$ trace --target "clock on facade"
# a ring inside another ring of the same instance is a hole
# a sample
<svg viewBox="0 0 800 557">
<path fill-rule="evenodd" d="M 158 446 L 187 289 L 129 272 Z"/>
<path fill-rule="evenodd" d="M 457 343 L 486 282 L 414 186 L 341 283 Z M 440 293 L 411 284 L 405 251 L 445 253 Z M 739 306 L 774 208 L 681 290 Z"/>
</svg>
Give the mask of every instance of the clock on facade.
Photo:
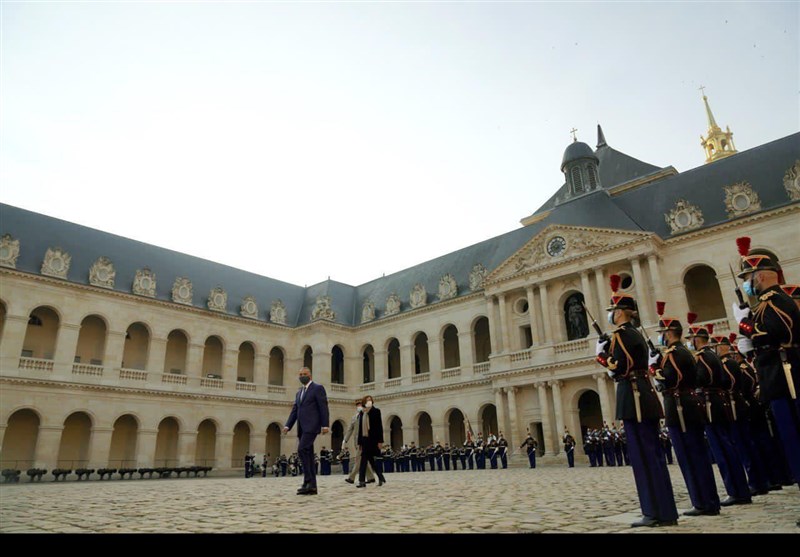
<svg viewBox="0 0 800 557">
<path fill-rule="evenodd" d="M 564 238 L 560 236 L 557 236 L 548 241 L 547 248 L 547 253 L 551 256 L 555 257 L 561 255 L 565 252 L 566 248 L 566 242 Z"/>
</svg>

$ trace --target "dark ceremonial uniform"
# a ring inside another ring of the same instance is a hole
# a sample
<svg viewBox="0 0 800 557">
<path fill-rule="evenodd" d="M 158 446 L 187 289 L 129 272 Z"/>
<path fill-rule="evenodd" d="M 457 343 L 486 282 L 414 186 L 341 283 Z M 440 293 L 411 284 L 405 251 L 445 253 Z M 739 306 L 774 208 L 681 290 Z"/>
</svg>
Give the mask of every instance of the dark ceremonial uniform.
<svg viewBox="0 0 800 557">
<path fill-rule="evenodd" d="M 475 442 L 470 439 L 464 442 L 464 455 L 462 458 L 462 466 L 465 462 L 467 467 L 471 471 L 474 467 L 474 462 Z"/>
<path fill-rule="evenodd" d="M 740 332 L 752 340 L 755 352 L 754 366 L 757 372 L 761 399 L 769 404 L 788 464 L 795 481 L 800 482 L 800 311 L 792 299 L 778 286 L 772 286 L 758 296 L 758 305 L 753 309 L 752 316 L 739 322 Z M 789 378 L 786 373 L 785 367 L 789 368 Z"/>
<path fill-rule="evenodd" d="M 416 472 L 418 470 L 417 461 L 418 450 L 416 446 L 411 446 L 408 450 L 408 457 L 410 461 L 411 469 L 412 472 Z"/>
<path fill-rule="evenodd" d="M 262 478 L 264 478 L 267 476 L 268 460 L 267 456 L 265 454 L 262 459 L 262 464 L 261 468 Z"/>
<path fill-rule="evenodd" d="M 610 429 L 606 428 L 601 432 L 600 441 L 603 455 L 605 456 L 605 461 L 607 466 L 616 466 L 613 439 Z"/>
<path fill-rule="evenodd" d="M 426 454 L 430 467 L 430 471 L 436 471 L 435 465 L 436 453 L 435 446 L 431 445 L 426 449 Z"/>
<path fill-rule="evenodd" d="M 394 462 L 394 455 L 391 447 L 387 446 L 383 448 L 383 473 L 393 473 L 395 469 Z"/>
<path fill-rule="evenodd" d="M 458 447 L 454 445 L 454 446 L 450 448 L 450 453 L 453 469 L 454 470 L 458 470 L 458 462 L 461 456 L 461 452 Z M 465 467 L 463 461 L 462 462 L 462 467 L 466 468 Z"/>
<path fill-rule="evenodd" d="M 467 469 L 467 465 L 466 448 L 462 446 L 463 447 L 457 448 L 457 450 L 459 459 L 461 463 L 462 470 L 466 470 Z"/>
<path fill-rule="evenodd" d="M 624 466 L 623 455 L 623 446 L 622 439 L 618 431 L 614 428 L 611 432 L 612 440 L 613 440 L 614 454 L 616 461 L 617 466 Z"/>
<path fill-rule="evenodd" d="M 644 339 L 630 322 L 624 322 L 613 332 L 605 351 L 598 356 L 597 361 L 609 369 L 616 384 L 616 418 L 623 421 L 629 446 L 629 452 L 641 508 L 644 519 L 634 525 L 672 524 L 677 520 L 678 515 L 669 474 L 659 440 L 659 421 L 663 414 L 661 404 L 650 381 L 648 373 L 648 348 Z M 631 297 L 613 295 L 611 309 L 636 309 L 635 303 Z"/>
<path fill-rule="evenodd" d="M 730 378 L 723 368 L 722 363 L 712 348 L 706 344 L 696 355 L 697 362 L 696 367 L 699 386 L 703 387 L 707 418 L 709 422 L 706 426 L 706 434 L 716 463 L 719 469 L 729 498 L 722 502 L 723 506 L 736 503 L 748 503 L 751 499 L 743 465 L 734 446 L 731 422 L 733 417 L 728 392 L 731 386 Z"/>
<path fill-rule="evenodd" d="M 562 441 L 564 446 L 564 451 L 567 457 L 568 463 L 568 467 L 574 467 L 574 449 L 576 445 L 576 440 L 568 433 L 564 433 L 566 434 L 562 437 Z"/>
<path fill-rule="evenodd" d="M 719 512 L 720 502 L 713 470 L 708 451 L 704 434 L 706 419 L 703 401 L 695 392 L 697 385 L 697 375 L 696 362 L 690 351 L 680 341 L 674 341 L 664 352 L 654 373 L 664 398 L 665 422 L 693 507 L 691 514 L 715 514 Z"/>
<path fill-rule="evenodd" d="M 588 430 L 584 438 L 584 446 L 583 444 L 584 452 L 588 458 L 590 463 L 590 467 L 597 467 L 595 456 L 594 448 L 592 439 L 591 430 Z"/>
<path fill-rule="evenodd" d="M 444 448 L 442 453 L 442 457 L 444 464 L 445 470 L 450 471 L 450 463 L 452 451 L 448 443 Z M 456 464 L 454 461 L 454 467 Z"/>
<path fill-rule="evenodd" d="M 498 444 L 496 440 L 492 439 L 486 446 L 486 450 L 488 454 L 490 463 L 490 469 L 497 469 Z"/>
<path fill-rule="evenodd" d="M 536 451 L 538 444 L 536 440 L 529 434 L 521 446 L 519 448 L 525 448 L 528 456 L 530 468 L 536 468 Z"/>
<path fill-rule="evenodd" d="M 251 456 L 250 454 L 246 454 L 244 458 L 244 466 L 245 478 L 248 478 L 252 476 L 252 465 Z"/>
<path fill-rule="evenodd" d="M 331 459 L 332 453 L 328 449 L 324 449 L 320 451 L 320 461 L 321 475 L 331 475 Z"/>
<path fill-rule="evenodd" d="M 339 455 L 339 459 L 341 463 L 342 467 L 342 473 L 345 475 L 349 475 L 350 470 L 349 466 L 350 462 L 350 455 L 348 447 L 344 447 Z"/>
<path fill-rule="evenodd" d="M 288 461 L 285 455 L 281 455 L 278 460 L 279 465 L 281 470 L 281 475 L 283 476 L 287 476 Z"/>
<path fill-rule="evenodd" d="M 433 452 L 437 470 L 439 471 L 443 471 L 443 461 L 444 449 L 441 445 L 437 443 L 435 447 Z M 448 453 L 448 461 L 449 459 L 449 451 Z M 433 461 L 432 463 L 432 470 L 433 468 Z"/>
<path fill-rule="evenodd" d="M 507 470 L 508 442 L 504 437 L 500 437 L 497 443 L 498 445 L 499 456 L 501 461 L 502 468 Z"/>
<path fill-rule="evenodd" d="M 478 438 L 475 444 L 474 452 L 475 456 L 476 469 L 485 469 L 486 465 L 485 461 L 486 455 L 486 447 L 484 442 L 482 438 Z"/>
<path fill-rule="evenodd" d="M 668 464 L 673 464 L 672 445 L 666 428 L 662 428 L 660 432 L 660 438 L 662 443 L 662 447 Z"/>
</svg>

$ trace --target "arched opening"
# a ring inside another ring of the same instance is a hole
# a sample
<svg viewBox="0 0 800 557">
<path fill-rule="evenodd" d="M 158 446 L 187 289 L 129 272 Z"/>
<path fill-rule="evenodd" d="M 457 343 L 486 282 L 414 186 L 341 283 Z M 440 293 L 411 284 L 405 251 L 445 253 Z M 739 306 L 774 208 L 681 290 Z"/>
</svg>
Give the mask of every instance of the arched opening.
<svg viewBox="0 0 800 557">
<path fill-rule="evenodd" d="M 149 332 L 144 324 L 138 322 L 130 325 L 127 330 L 124 345 L 122 367 L 130 369 L 145 370 L 147 364 L 149 348 Z"/>
<path fill-rule="evenodd" d="M 402 422 L 400 418 L 394 415 L 390 422 L 390 442 L 392 450 L 400 450 L 403 444 L 403 439 Z"/>
<path fill-rule="evenodd" d="M 135 417 L 129 414 L 118 417 L 114 424 L 109 454 L 109 467 L 116 468 L 135 467 L 137 463 L 136 455 L 138 430 L 138 423 Z"/>
<path fill-rule="evenodd" d="M 449 443 L 452 445 L 462 446 L 465 441 L 465 432 L 464 417 L 462 412 L 456 408 L 451 411 L 448 418 L 448 423 Z"/>
<path fill-rule="evenodd" d="M 568 296 L 563 304 L 564 320 L 568 341 L 575 340 L 587 337 L 589 333 L 588 321 L 585 310 L 583 306 L 584 300 L 583 294 L 579 292 L 575 292 Z"/>
<path fill-rule="evenodd" d="M 281 431 L 281 425 L 272 422 L 267 428 L 266 433 L 266 450 L 271 464 L 273 464 L 280 455 Z"/>
<path fill-rule="evenodd" d="M 708 321 L 725 318 L 726 313 L 722 296 L 715 272 L 712 268 L 706 265 L 698 265 L 688 270 L 684 277 L 684 286 L 690 311 L 696 313 L 698 322 Z"/>
<path fill-rule="evenodd" d="M 250 342 L 243 342 L 239 347 L 238 361 L 237 366 L 237 381 L 242 382 L 247 382 L 252 383 L 254 380 L 255 354 L 255 350 L 253 346 Z"/>
<path fill-rule="evenodd" d="M 88 463 L 92 424 L 91 418 L 84 412 L 74 412 L 65 420 L 60 442 L 57 462 L 56 466 L 60 468 L 73 469 L 85 467 Z"/>
<path fill-rule="evenodd" d="M 339 345 L 335 345 L 332 350 L 331 355 L 331 382 L 334 384 L 344 384 L 344 354 L 342 349 Z"/>
<path fill-rule="evenodd" d="M 400 348 L 399 342 L 396 338 L 392 338 L 388 344 L 387 357 L 387 362 L 388 372 L 387 376 L 389 379 L 401 377 L 401 371 Z"/>
<path fill-rule="evenodd" d="M 341 420 L 337 420 L 332 424 L 331 431 L 331 448 L 335 454 L 333 455 L 338 455 L 342 448 L 343 441 L 344 437 L 344 424 Z"/>
<path fill-rule="evenodd" d="M 106 339 L 106 325 L 104 320 L 95 315 L 91 315 L 84 318 L 81 323 L 74 362 L 95 365 L 103 365 L 103 361 Z"/>
<path fill-rule="evenodd" d="M 490 332 L 488 318 L 483 316 L 475 321 L 473 328 L 473 337 L 476 363 L 488 362 L 491 351 Z"/>
<path fill-rule="evenodd" d="M 60 323 L 59 317 L 53 309 L 43 306 L 35 309 L 30 313 L 21 355 L 24 357 L 52 360 L 54 356 L 58 331 Z"/>
<path fill-rule="evenodd" d="M 4 327 L 7 311 L 5 304 L 0 300 L 0 343 L 2 343 L 3 333 Z"/>
<path fill-rule="evenodd" d="M 188 344 L 188 340 L 185 334 L 179 330 L 173 330 L 168 334 L 165 356 L 164 373 L 185 374 L 186 370 L 186 363 Z"/>
<path fill-rule="evenodd" d="M 155 450 L 154 465 L 157 467 L 172 467 L 178 465 L 178 447 L 180 430 L 178 421 L 172 417 L 166 417 L 159 423 Z"/>
<path fill-rule="evenodd" d="M 596 170 L 593 164 L 590 163 L 587 167 L 589 183 L 590 189 L 595 189 L 598 183 L 597 179 Z"/>
<path fill-rule="evenodd" d="M 432 421 L 430 415 L 424 412 L 419 415 L 418 420 L 419 444 L 420 447 L 426 447 L 433 443 Z"/>
<path fill-rule="evenodd" d="M 591 428 L 594 429 L 601 428 L 603 424 L 602 414 L 600 401 L 598 393 L 592 390 L 588 390 L 581 394 L 578 400 L 579 417 L 582 437 L 585 435 L 587 429 Z"/>
<path fill-rule="evenodd" d="M 275 347 L 270 351 L 269 364 L 269 370 L 268 381 L 270 385 L 283 385 L 284 367 L 284 355 L 283 350 L 279 347 Z"/>
<path fill-rule="evenodd" d="M 215 466 L 216 436 L 217 428 L 214 422 L 209 419 L 204 419 L 198 427 L 196 443 L 195 458 L 195 465 L 204 466 Z"/>
<path fill-rule="evenodd" d="M 222 375 L 223 344 L 220 338 L 216 336 L 209 336 L 205 342 L 202 369 L 202 377 L 211 377 L 221 379 Z"/>
<path fill-rule="evenodd" d="M 313 372 L 313 352 L 312 347 L 308 346 L 304 349 L 303 356 L 303 366 L 307 368 Z"/>
<path fill-rule="evenodd" d="M 375 372 L 374 363 L 374 350 L 371 345 L 367 345 L 363 351 L 363 383 L 372 383 L 375 379 L 374 370 Z"/>
<path fill-rule="evenodd" d="M 40 423 L 39 416 L 33 411 L 29 409 L 22 409 L 13 413 L 9 418 L 4 436 L 0 460 L 2 468 L 12 468 L 24 470 L 33 466 L 35 461 L 35 454 Z"/>
<path fill-rule="evenodd" d="M 244 468 L 244 457 L 250 450 L 250 427 L 245 421 L 239 421 L 236 425 L 234 429 L 232 447 L 231 462 L 233 468 Z"/>
<path fill-rule="evenodd" d="M 460 367 L 460 356 L 458 338 L 458 329 L 453 325 L 448 325 L 443 332 L 443 343 L 444 365 L 445 369 Z"/>
<path fill-rule="evenodd" d="M 494 404 L 487 404 L 483 409 L 481 413 L 482 431 L 484 439 L 487 439 L 489 434 L 493 432 L 496 436 L 499 432 L 496 408 Z"/>
<path fill-rule="evenodd" d="M 414 362 L 415 374 L 428 373 L 430 372 L 428 345 L 428 336 L 423 332 L 419 332 L 414 339 Z"/>
</svg>

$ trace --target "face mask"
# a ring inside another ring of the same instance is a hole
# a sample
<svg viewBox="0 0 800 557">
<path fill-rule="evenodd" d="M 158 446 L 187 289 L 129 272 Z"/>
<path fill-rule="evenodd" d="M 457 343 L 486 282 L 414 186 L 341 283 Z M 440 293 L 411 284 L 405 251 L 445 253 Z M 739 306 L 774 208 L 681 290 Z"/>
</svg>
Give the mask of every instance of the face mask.
<svg viewBox="0 0 800 557">
<path fill-rule="evenodd" d="M 362 412 L 363 411 L 363 407 L 362 406 L 358 406 L 357 409 L 358 412 Z"/>
<path fill-rule="evenodd" d="M 310 382 L 311 378 L 308 376 L 301 376 L 300 375 L 299 380 L 301 383 L 301 384 L 306 385 Z"/>
<path fill-rule="evenodd" d="M 758 291 L 754 285 L 753 279 L 743 282 L 743 289 L 748 296 L 754 297 L 758 295 Z"/>
<path fill-rule="evenodd" d="M 694 350 L 696 350 L 694 342 L 691 339 L 688 343 L 688 345 L 689 349 Z"/>
<path fill-rule="evenodd" d="M 657 339 L 658 344 L 661 346 L 667 346 L 667 341 L 666 337 L 664 333 L 659 333 Z"/>
<path fill-rule="evenodd" d="M 614 311 L 610 311 L 607 316 L 607 320 L 610 325 L 614 325 Z"/>
<path fill-rule="evenodd" d="M 371 408 L 373 406 L 373 402 L 371 400 L 366 402 L 366 408 Z"/>
</svg>

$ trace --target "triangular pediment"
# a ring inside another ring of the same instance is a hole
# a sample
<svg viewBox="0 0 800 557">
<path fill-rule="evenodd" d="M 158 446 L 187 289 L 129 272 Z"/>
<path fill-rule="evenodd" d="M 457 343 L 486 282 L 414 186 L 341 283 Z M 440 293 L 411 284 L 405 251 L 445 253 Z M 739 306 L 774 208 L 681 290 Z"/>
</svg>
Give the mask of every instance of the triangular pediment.
<svg viewBox="0 0 800 557">
<path fill-rule="evenodd" d="M 532 238 L 522 247 L 502 263 L 486 277 L 486 283 L 494 282 L 528 272 L 562 264 L 584 256 L 613 250 L 655 236 L 650 232 L 635 231 L 612 229 L 551 224 Z"/>
</svg>

